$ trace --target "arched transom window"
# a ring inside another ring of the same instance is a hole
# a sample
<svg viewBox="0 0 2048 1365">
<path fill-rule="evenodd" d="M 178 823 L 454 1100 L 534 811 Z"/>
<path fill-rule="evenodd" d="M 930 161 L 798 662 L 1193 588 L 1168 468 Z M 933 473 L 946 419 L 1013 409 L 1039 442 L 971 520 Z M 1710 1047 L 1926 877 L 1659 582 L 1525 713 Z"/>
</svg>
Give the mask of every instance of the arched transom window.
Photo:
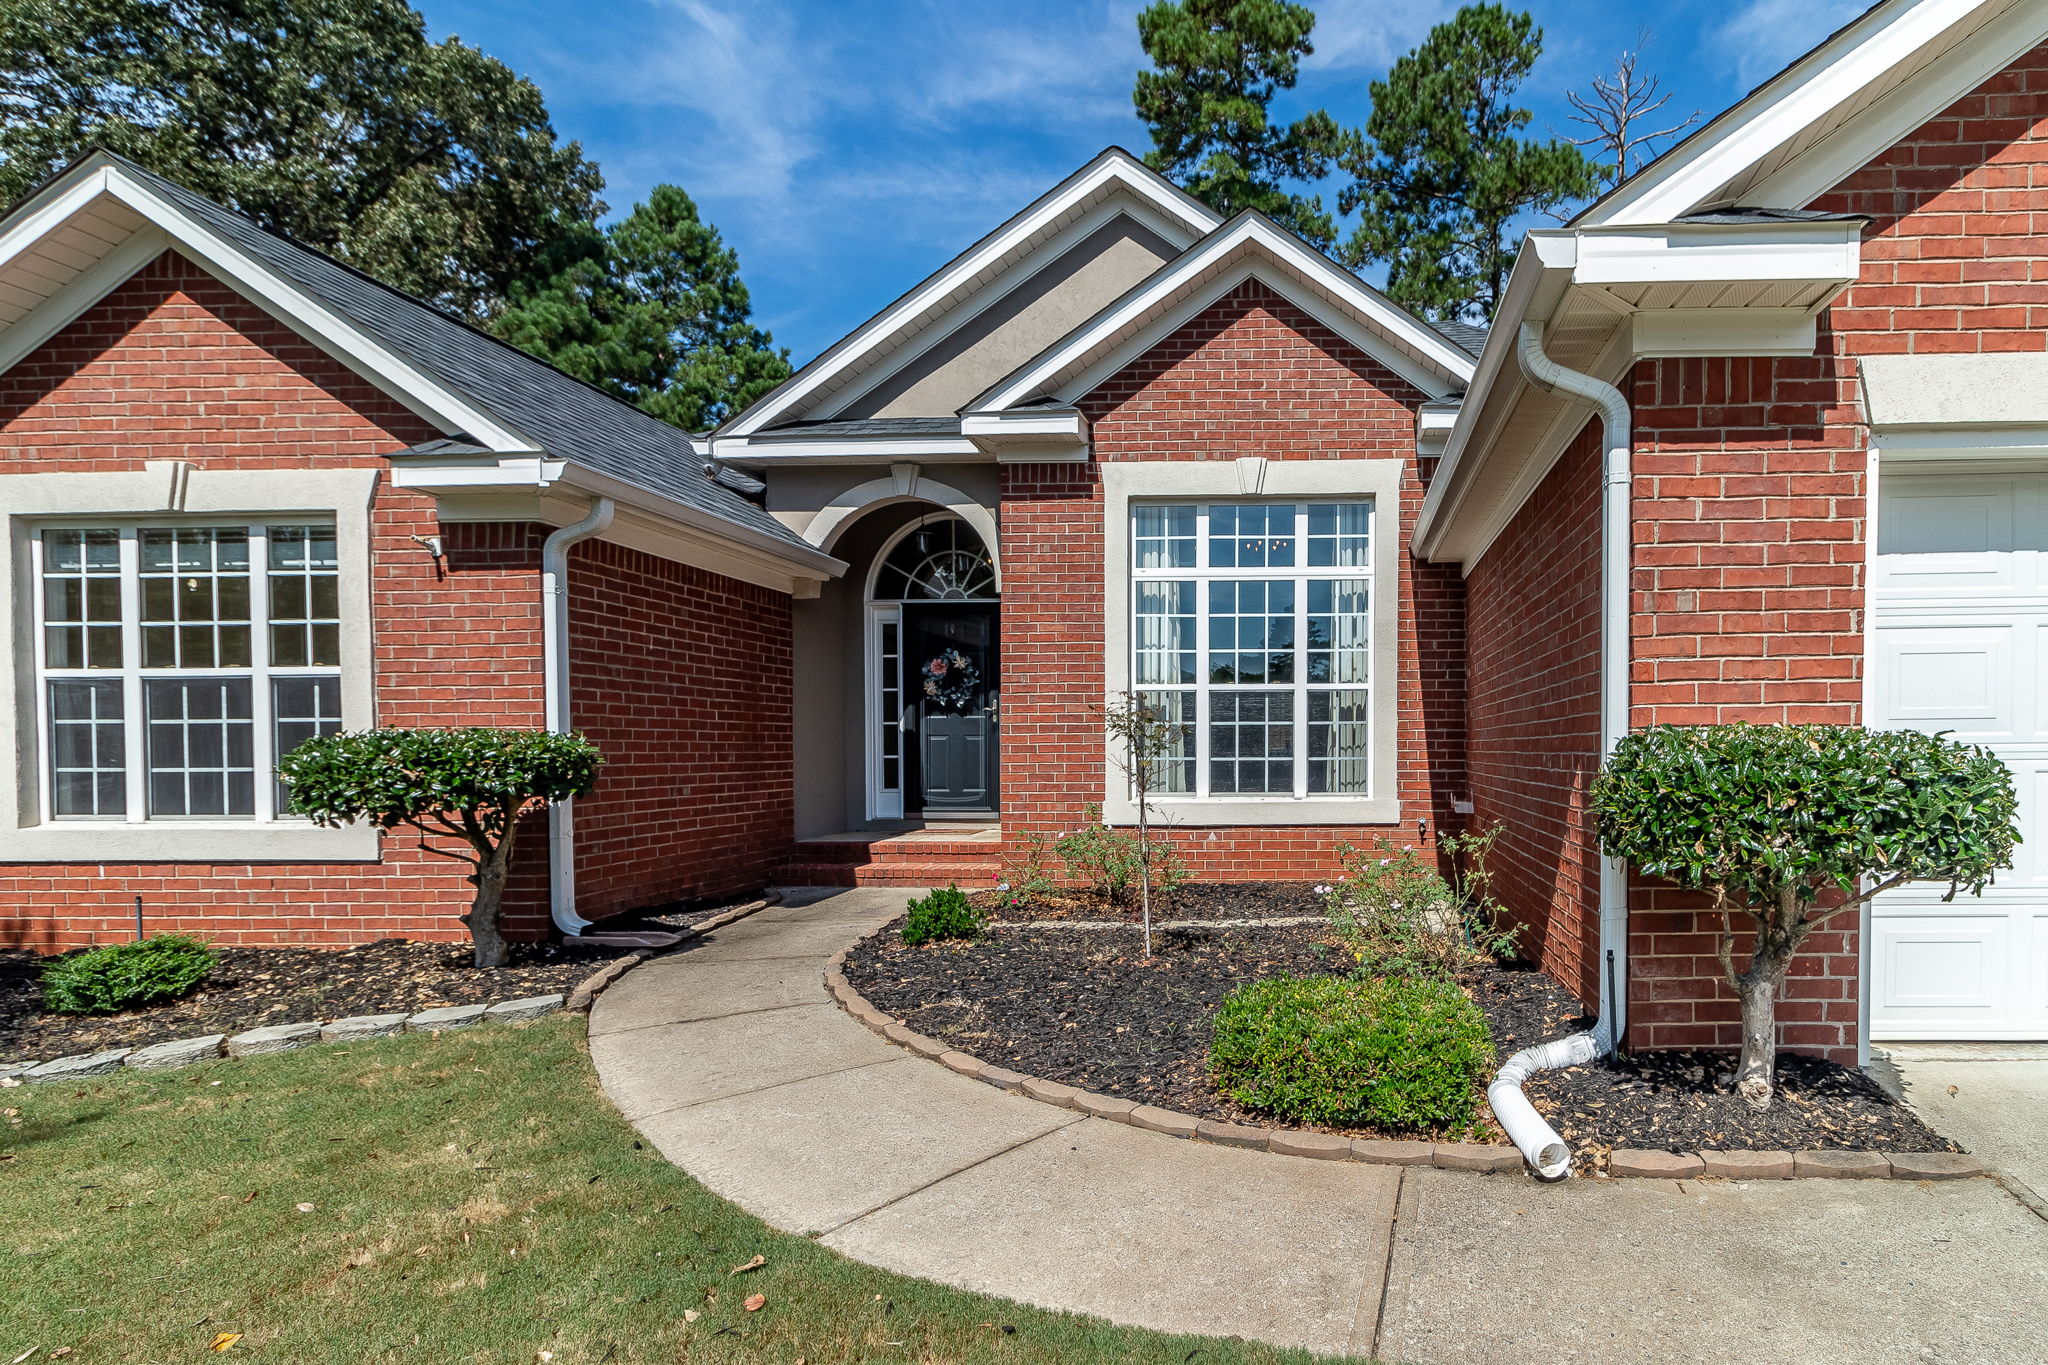
<svg viewBox="0 0 2048 1365">
<path fill-rule="evenodd" d="M 918 523 L 894 545 L 878 571 L 873 596 L 875 601 L 992 600 L 999 596 L 994 562 L 983 540 L 959 517 L 939 516 Z"/>
</svg>

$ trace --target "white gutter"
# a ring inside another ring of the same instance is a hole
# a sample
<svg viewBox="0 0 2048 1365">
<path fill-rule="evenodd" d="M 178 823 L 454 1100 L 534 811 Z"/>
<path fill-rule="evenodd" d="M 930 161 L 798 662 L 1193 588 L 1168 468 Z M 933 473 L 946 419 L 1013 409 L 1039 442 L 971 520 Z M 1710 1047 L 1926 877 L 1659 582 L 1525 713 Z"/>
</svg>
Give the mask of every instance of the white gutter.
<svg viewBox="0 0 2048 1365">
<path fill-rule="evenodd" d="M 565 734 L 571 729 L 568 645 L 568 552 L 573 545 L 599 535 L 610 526 L 616 509 L 612 498 L 594 497 L 589 514 L 580 521 L 553 531 L 545 540 L 542 552 L 544 714 L 546 730 Z M 592 923 L 576 914 L 572 801 L 566 800 L 548 806 L 549 888 L 550 913 L 554 924 L 565 936 L 578 936 Z"/>
<path fill-rule="evenodd" d="M 1561 366 L 1543 352 L 1541 324 L 1522 322 L 1517 338 L 1517 359 L 1525 375 L 1544 390 L 1590 402 L 1601 410 L 1605 451 L 1602 503 L 1601 568 L 1601 667 L 1599 701 L 1601 746 L 1605 756 L 1628 731 L 1630 648 L 1630 583 L 1632 536 L 1632 418 L 1627 398 L 1614 384 Z M 1535 1072 L 1584 1064 L 1612 1052 L 1625 1027 L 1625 1007 L 1617 976 L 1626 970 L 1627 877 L 1623 861 L 1607 857 L 1601 861 L 1599 930 L 1601 978 L 1598 1020 L 1591 1030 L 1521 1051 L 1508 1060 L 1487 1090 L 1496 1117 L 1535 1173 L 1545 1180 L 1560 1180 L 1569 1173 L 1571 1150 L 1550 1124 L 1538 1115 L 1522 1091 L 1522 1083 Z"/>
</svg>

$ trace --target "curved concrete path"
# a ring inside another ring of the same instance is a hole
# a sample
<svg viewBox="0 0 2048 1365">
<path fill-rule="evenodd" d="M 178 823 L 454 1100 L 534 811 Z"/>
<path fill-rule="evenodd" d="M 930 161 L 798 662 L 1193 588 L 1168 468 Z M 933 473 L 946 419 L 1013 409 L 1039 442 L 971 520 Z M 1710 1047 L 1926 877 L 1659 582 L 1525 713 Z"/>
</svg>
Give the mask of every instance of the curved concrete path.
<svg viewBox="0 0 2048 1365">
<path fill-rule="evenodd" d="M 2048 1227 L 1989 1180 L 1919 1185 L 1897 1182 L 1564 1182 L 1298 1159 L 1183 1141 L 1008 1095 L 883 1042 L 828 1001 L 821 981 L 826 957 L 901 911 L 907 892 L 810 891 L 636 969 L 600 998 L 591 1019 L 591 1051 L 607 1093 L 656 1148 L 709 1187 L 772 1223 L 882 1267 L 967 1288 L 1163 1330 L 1218 1334 L 1424 1365 L 1772 1361 L 1785 1365 L 1920 1361 L 1951 1365 L 2039 1365 L 2048 1336 Z"/>
</svg>

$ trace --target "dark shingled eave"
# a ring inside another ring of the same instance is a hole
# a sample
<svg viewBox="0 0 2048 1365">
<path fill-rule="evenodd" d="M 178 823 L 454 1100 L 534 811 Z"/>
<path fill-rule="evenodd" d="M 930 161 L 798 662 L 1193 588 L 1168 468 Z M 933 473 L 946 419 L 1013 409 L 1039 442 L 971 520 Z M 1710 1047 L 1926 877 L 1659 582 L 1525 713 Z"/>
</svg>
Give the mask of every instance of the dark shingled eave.
<svg viewBox="0 0 2048 1365">
<path fill-rule="evenodd" d="M 286 239 L 210 199 L 110 152 L 98 151 L 85 159 L 112 163 L 236 248 L 341 314 L 454 391 L 535 440 L 546 455 L 608 475 L 814 557 L 818 551 L 745 496 L 706 474 L 704 457 L 689 434 L 551 366 L 426 303 L 319 252 Z M 448 433 L 448 443 L 428 442 L 396 457 L 446 455 L 464 447 L 480 451 L 463 433 Z"/>
</svg>

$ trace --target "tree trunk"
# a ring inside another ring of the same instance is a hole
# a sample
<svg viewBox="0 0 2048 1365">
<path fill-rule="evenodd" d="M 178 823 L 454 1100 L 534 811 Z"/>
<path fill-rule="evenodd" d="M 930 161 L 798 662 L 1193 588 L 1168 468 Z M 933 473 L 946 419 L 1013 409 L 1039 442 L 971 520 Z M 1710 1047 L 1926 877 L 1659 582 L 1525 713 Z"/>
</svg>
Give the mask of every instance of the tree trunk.
<svg viewBox="0 0 2048 1365">
<path fill-rule="evenodd" d="M 1757 934 L 1748 968 L 1734 979 L 1742 1013 L 1742 1044 L 1735 1085 L 1736 1091 L 1749 1105 L 1760 1110 L 1770 1107 L 1775 1091 L 1775 1007 L 1783 992 L 1789 968 L 1807 927 L 1792 888 L 1784 889 L 1774 910 L 1758 914 Z"/>
<path fill-rule="evenodd" d="M 502 896 L 509 871 L 514 837 L 509 828 L 497 847 L 483 858 L 471 879 L 476 887 L 471 909 L 462 918 L 472 936 L 475 966 L 479 968 L 505 966 L 509 959 L 509 945 L 501 934 L 499 925 Z"/>
<path fill-rule="evenodd" d="M 1150 855 L 1146 792 L 1140 787 L 1138 805 L 1142 937 L 1145 956 L 1149 958 L 1153 953 L 1150 896 Z"/>
</svg>

